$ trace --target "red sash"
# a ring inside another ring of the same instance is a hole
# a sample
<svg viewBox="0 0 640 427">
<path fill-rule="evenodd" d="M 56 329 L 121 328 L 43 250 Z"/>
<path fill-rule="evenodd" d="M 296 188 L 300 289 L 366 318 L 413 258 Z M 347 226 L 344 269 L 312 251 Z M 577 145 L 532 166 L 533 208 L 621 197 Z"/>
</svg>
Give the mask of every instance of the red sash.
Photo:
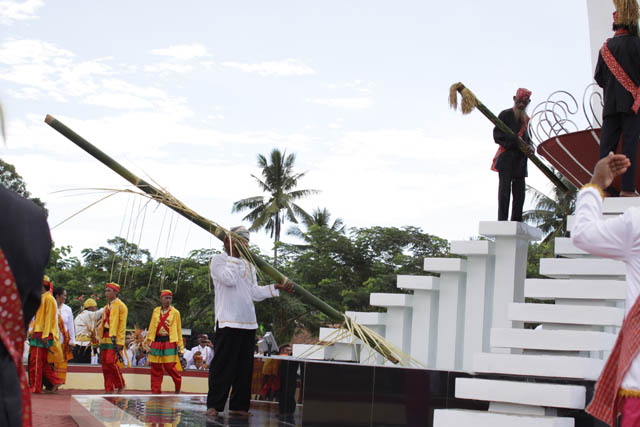
<svg viewBox="0 0 640 427">
<path fill-rule="evenodd" d="M 609 49 L 607 44 L 610 39 L 607 39 L 600 51 L 604 61 L 609 69 L 616 79 L 632 96 L 634 100 L 634 104 L 632 106 L 632 110 L 636 115 L 640 109 L 640 88 L 634 84 L 634 83 L 615 58 Z"/>
<path fill-rule="evenodd" d="M 593 399 L 586 409 L 588 413 L 614 427 L 619 409 L 620 400 L 618 394 L 623 379 L 640 349 L 640 298 L 638 298 L 625 318 L 612 351 L 597 381 Z"/>
<path fill-rule="evenodd" d="M 501 145 L 499 145 L 499 147 L 492 161 L 491 166 L 491 170 L 497 172 L 499 172 L 498 171 L 495 166 L 496 162 L 498 158 L 502 153 L 506 151 L 506 149 Z M 518 137 L 522 137 L 523 136 L 526 129 L 529 121 L 529 117 L 527 116 L 525 121 L 522 125 L 518 133 Z"/>
<path fill-rule="evenodd" d="M 104 317 L 103 315 L 104 320 L 103 325 L 103 329 L 109 329 L 110 323 L 110 304 L 108 304 L 105 309 L 104 312 Z"/>
<path fill-rule="evenodd" d="M 164 328 L 169 335 L 170 332 L 169 327 L 166 321 L 167 321 L 169 315 L 171 310 L 170 306 L 169 309 L 165 314 L 160 316 L 159 322 L 156 331 L 156 335 L 157 337 L 159 333 L 162 327 L 163 328 Z"/>
<path fill-rule="evenodd" d="M 0 248 L 0 309 L 6 316 L 0 324 L 0 338 L 12 359 L 16 367 L 20 382 L 22 403 L 22 422 L 23 426 L 31 426 L 31 405 L 29 387 L 22 359 L 25 337 L 23 312 L 19 294 L 13 275 L 6 259 Z"/>
</svg>

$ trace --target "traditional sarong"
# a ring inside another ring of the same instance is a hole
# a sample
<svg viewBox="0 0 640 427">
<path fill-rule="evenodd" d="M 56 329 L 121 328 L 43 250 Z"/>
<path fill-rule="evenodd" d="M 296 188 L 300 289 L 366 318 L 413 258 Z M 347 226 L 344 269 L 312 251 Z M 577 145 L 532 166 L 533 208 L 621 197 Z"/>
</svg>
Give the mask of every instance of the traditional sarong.
<svg viewBox="0 0 640 427">
<path fill-rule="evenodd" d="M 105 391 L 109 392 L 120 389 L 125 388 L 125 382 L 121 370 L 121 362 L 118 361 L 117 354 L 117 348 L 112 342 L 109 336 L 109 330 L 105 328 L 100 345 L 101 362 L 104 380 Z"/>
<path fill-rule="evenodd" d="M 181 386 L 181 376 L 180 372 L 181 368 L 179 361 L 177 343 L 173 343 L 169 342 L 169 336 L 156 336 L 155 340 L 151 343 L 151 349 L 148 358 L 151 369 L 151 390 L 153 394 L 161 394 L 161 388 L 164 372 L 170 375 L 174 383 L 176 393 L 180 392 Z"/>
</svg>

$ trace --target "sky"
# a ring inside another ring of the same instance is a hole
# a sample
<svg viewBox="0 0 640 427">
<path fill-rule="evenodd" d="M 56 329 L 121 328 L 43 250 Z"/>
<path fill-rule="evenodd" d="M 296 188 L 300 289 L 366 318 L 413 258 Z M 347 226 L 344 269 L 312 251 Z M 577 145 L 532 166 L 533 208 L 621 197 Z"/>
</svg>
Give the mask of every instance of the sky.
<svg viewBox="0 0 640 427">
<path fill-rule="evenodd" d="M 138 175 L 156 182 L 197 212 L 227 227 L 241 224 L 244 214 L 230 212 L 234 201 L 262 194 L 251 175 L 260 175 L 256 157 L 277 148 L 296 155 L 296 171 L 306 172 L 298 187 L 322 191 L 299 202 L 308 211 L 325 207 L 349 227 L 412 225 L 451 241 L 478 236 L 478 222 L 497 219 L 497 174 L 488 169 L 497 147 L 492 138 L 492 124 L 477 111 L 466 117 L 448 108 L 448 86 L 461 80 L 496 114 L 510 106 L 518 86 L 534 91 L 530 109 L 558 90 L 566 90 L 581 102 L 584 89 L 593 82 L 586 1 L 582 0 L 540 0 L 533 2 L 507 0 L 439 2 L 421 0 L 227 1 L 138 1 L 0 0 L 0 97 L 7 125 L 7 137 L 0 158 L 16 166 L 32 194 L 46 201 L 55 246 L 71 245 L 76 256 L 82 248 L 96 248 L 118 234 L 150 250 L 153 256 L 185 256 L 193 249 L 221 246 L 214 238 L 162 207 L 122 193 L 84 209 L 106 195 L 94 189 L 125 189 L 126 182 L 44 123 L 45 115 L 51 114 Z M 547 179 L 530 163 L 528 183 L 546 193 L 552 191 Z M 270 237 L 262 231 L 252 234 L 252 242 L 268 253 L 272 247 Z M 283 233 L 283 241 L 295 241 Z"/>
</svg>

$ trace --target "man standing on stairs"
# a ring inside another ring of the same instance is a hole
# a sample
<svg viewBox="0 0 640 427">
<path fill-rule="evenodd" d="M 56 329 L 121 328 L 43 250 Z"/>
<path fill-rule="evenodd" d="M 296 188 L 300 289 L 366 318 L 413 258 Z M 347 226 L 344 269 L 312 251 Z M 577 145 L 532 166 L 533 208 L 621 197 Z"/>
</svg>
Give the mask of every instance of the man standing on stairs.
<svg viewBox="0 0 640 427">
<path fill-rule="evenodd" d="M 529 118 L 525 111 L 530 102 L 531 91 L 520 87 L 514 97 L 514 105 L 500 113 L 498 118 L 508 126 L 517 136 L 508 135 L 497 127 L 494 128 L 493 135 L 495 142 L 500 145 L 493 160 L 491 170 L 499 172 L 498 207 L 498 221 L 507 221 L 508 217 L 511 194 L 513 194 L 513 200 L 511 212 L 511 221 L 522 221 L 522 214 L 525 197 L 525 178 L 527 174 L 527 156 L 520 148 L 518 138 L 522 138 L 527 144 L 531 143 L 528 131 Z"/>
<path fill-rule="evenodd" d="M 632 164 L 625 155 L 610 153 L 597 162 L 591 182 L 583 187 L 577 197 L 575 222 L 571 234 L 575 246 L 592 254 L 621 261 L 626 264 L 627 292 L 625 307 L 625 317 L 614 347 L 597 382 L 593 399 L 586 409 L 588 413 L 612 426 L 615 425 L 618 414 L 622 414 L 622 427 L 640 426 L 640 359 L 638 355 L 640 344 L 640 207 L 629 208 L 623 215 L 607 220 L 603 219 L 602 210 L 605 189 L 612 183 L 614 178 L 625 173 Z"/>
<path fill-rule="evenodd" d="M 599 153 L 600 158 L 607 156 L 611 150 L 615 153 L 622 133 L 622 154 L 626 155 L 632 164 L 622 176 L 622 190 L 619 196 L 628 197 L 636 196 L 636 166 L 638 147 L 638 139 L 640 135 L 640 58 L 640 39 L 638 31 L 638 21 L 639 17 L 637 0 L 613 0 L 616 7 L 613 28 L 615 35 L 604 43 L 600 51 L 594 77 L 599 86 L 603 89 L 604 97 L 603 121 Z M 616 189 L 606 189 L 612 195 L 616 193 Z"/>
</svg>

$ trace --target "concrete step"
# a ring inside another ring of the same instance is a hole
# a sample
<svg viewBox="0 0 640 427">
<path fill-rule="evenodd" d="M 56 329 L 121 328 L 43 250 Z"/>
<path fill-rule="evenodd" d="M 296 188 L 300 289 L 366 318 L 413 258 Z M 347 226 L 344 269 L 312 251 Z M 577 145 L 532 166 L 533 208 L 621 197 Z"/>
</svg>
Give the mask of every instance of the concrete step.
<svg viewBox="0 0 640 427">
<path fill-rule="evenodd" d="M 481 221 L 479 224 L 479 234 L 485 236 L 491 237 L 504 236 L 518 236 L 516 237 L 534 241 L 541 240 L 543 236 L 542 231 L 537 228 L 521 222 L 505 221 Z"/>
<path fill-rule="evenodd" d="M 412 295 L 399 293 L 370 293 L 370 305 L 378 307 L 411 307 Z"/>
<path fill-rule="evenodd" d="M 526 329 L 498 328 L 492 328 L 490 336 L 490 346 L 494 348 L 510 348 L 540 350 L 565 351 L 592 351 L 611 350 L 615 342 L 617 335 L 611 333 L 591 331 L 538 330 Z"/>
<path fill-rule="evenodd" d="M 450 248 L 451 253 L 459 255 L 469 256 L 470 255 L 493 255 L 495 251 L 494 242 L 487 240 L 462 240 L 460 241 L 451 241 Z"/>
<path fill-rule="evenodd" d="M 554 239 L 554 251 L 556 256 L 560 256 L 570 258 L 575 258 L 594 257 L 587 252 L 580 249 L 573 245 L 571 238 L 565 237 L 558 237 Z"/>
<path fill-rule="evenodd" d="M 585 386 L 555 384 L 531 382 L 494 380 L 475 378 L 457 378 L 455 385 L 455 397 L 459 398 L 495 402 L 503 402 L 526 405 L 575 409 L 585 409 L 586 390 Z"/>
<path fill-rule="evenodd" d="M 440 427 L 464 426 L 485 427 L 575 427 L 575 419 L 567 417 L 557 417 L 514 415 L 477 411 L 458 409 L 436 409 L 434 412 L 433 427 Z"/>
<path fill-rule="evenodd" d="M 508 374 L 515 375 L 560 378 L 571 378 L 596 380 L 600 374 L 604 365 L 604 360 L 583 357 L 556 355 L 531 355 L 484 353 L 475 353 L 473 364 L 473 371 L 479 373 Z"/>
<path fill-rule="evenodd" d="M 292 351 L 294 357 L 313 360 L 329 360 L 353 362 L 357 360 L 357 347 L 352 344 L 337 343 L 329 346 L 320 346 L 305 344 L 294 344 Z"/>
<path fill-rule="evenodd" d="M 466 260 L 461 258 L 424 258 L 424 270 L 430 272 L 434 273 L 457 272 L 466 272 Z"/>
<path fill-rule="evenodd" d="M 386 322 L 387 314 L 380 312 L 361 312 L 347 311 L 345 314 L 352 319 L 358 323 L 365 326 L 385 326 Z"/>
<path fill-rule="evenodd" d="M 602 259 L 598 258 L 590 259 L 585 258 L 579 259 L 553 258 L 545 258 L 540 260 L 540 274 L 544 276 L 555 278 L 582 278 L 593 277 L 615 279 L 624 279 L 626 274 L 625 266 L 623 262 L 609 259 Z"/>
<path fill-rule="evenodd" d="M 626 281 L 620 280 L 559 279 L 526 279 L 525 284 L 525 297 L 547 300 L 563 299 L 612 300 L 625 300 L 626 296 Z"/>
<path fill-rule="evenodd" d="M 584 325 L 611 326 L 621 326 L 624 315 L 624 309 L 613 307 L 567 305 L 553 304 L 510 303 L 508 310 L 508 319 L 516 321 L 548 323 L 573 324 Z"/>
<path fill-rule="evenodd" d="M 575 223 L 575 215 L 568 215 L 567 218 L 567 231 L 571 231 L 572 230 Z M 615 213 L 617 214 L 606 214 L 602 215 L 603 220 L 604 219 L 610 219 L 615 217 L 619 215 L 619 213 Z"/>
<path fill-rule="evenodd" d="M 419 290 L 432 291 L 437 291 L 439 288 L 439 278 L 434 276 L 403 275 L 397 275 L 397 287 L 401 289 Z"/>
</svg>

